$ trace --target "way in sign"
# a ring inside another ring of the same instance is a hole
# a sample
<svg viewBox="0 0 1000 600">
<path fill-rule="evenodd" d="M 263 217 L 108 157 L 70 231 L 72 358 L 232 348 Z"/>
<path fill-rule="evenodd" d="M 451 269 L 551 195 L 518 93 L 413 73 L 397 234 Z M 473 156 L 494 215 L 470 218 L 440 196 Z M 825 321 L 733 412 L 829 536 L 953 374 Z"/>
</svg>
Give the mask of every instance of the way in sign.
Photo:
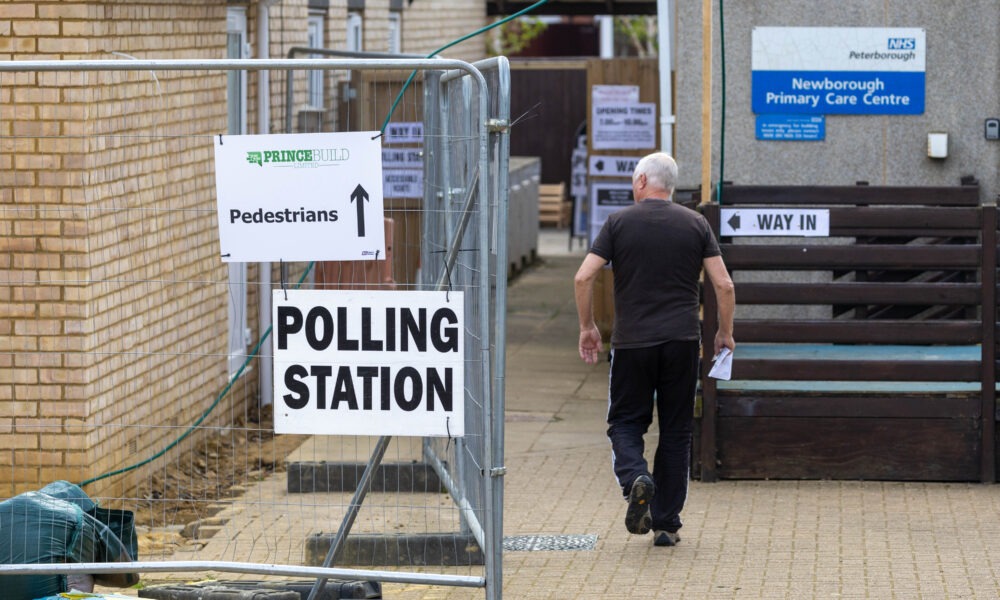
<svg viewBox="0 0 1000 600">
<path fill-rule="evenodd" d="M 816 215 L 806 214 L 776 214 L 772 215 L 764 214 L 757 214 L 757 227 L 761 230 L 787 231 L 798 230 L 815 230 L 817 223 Z M 797 215 L 799 221 L 793 226 L 793 221 Z"/>
<path fill-rule="evenodd" d="M 722 208 L 721 212 L 720 235 L 725 236 L 795 236 L 824 237 L 829 236 L 829 209 L 744 209 Z"/>
</svg>

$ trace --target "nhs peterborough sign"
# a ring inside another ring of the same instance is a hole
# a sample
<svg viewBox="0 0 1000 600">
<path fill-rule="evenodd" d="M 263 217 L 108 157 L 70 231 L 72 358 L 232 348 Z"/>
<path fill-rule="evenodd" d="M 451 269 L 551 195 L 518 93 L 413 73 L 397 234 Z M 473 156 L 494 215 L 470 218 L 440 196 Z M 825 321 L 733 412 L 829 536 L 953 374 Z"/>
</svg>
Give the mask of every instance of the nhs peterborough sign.
<svg viewBox="0 0 1000 600">
<path fill-rule="evenodd" d="M 759 114 L 920 114 L 924 113 L 926 47 L 925 30 L 916 28 L 765 27 L 756 27 L 752 34 L 752 110 Z"/>
</svg>

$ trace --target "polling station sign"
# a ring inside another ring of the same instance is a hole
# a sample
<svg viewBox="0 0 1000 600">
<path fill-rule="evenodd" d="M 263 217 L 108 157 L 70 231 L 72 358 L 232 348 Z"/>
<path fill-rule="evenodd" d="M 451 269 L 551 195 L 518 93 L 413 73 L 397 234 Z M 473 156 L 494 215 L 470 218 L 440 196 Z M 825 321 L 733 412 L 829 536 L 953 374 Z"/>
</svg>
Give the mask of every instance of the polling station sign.
<svg viewBox="0 0 1000 600">
<path fill-rule="evenodd" d="M 752 109 L 754 113 L 855 114 L 903 115 L 924 113 L 926 48 L 925 30 L 917 28 L 796 27 L 755 27 L 752 33 Z"/>
<path fill-rule="evenodd" d="M 464 297 L 463 292 L 339 290 L 277 290 L 272 299 L 275 432 L 326 435 L 439 436 L 458 437 L 464 435 Z"/>
<path fill-rule="evenodd" d="M 224 262 L 307 261 L 312 260 L 376 260 L 385 256 L 381 147 L 378 132 L 219 136 L 215 138 L 216 184 L 221 257 Z"/>
</svg>

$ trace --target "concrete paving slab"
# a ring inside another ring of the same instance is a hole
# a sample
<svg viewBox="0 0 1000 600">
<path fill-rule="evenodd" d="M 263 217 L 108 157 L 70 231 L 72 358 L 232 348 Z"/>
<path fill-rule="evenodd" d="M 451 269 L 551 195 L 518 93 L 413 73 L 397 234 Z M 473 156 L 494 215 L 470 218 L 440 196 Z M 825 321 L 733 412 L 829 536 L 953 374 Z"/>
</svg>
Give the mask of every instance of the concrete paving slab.
<svg viewBox="0 0 1000 600">
<path fill-rule="evenodd" d="M 582 598 L 800 599 L 807 598 L 970 598 L 995 599 L 1000 594 L 1000 493 L 994 485 L 827 481 L 723 481 L 711 484 L 691 482 L 680 543 L 674 548 L 652 547 L 651 536 L 628 535 L 623 524 L 625 504 L 612 475 L 604 422 L 608 363 L 588 366 L 576 357 L 577 328 L 571 279 L 585 251 L 564 252 L 566 237 L 553 244 L 539 243 L 542 262 L 520 275 L 511 285 L 506 382 L 507 396 L 504 532 L 508 536 L 598 536 L 591 550 L 505 551 L 503 597 L 508 600 L 560 600 Z M 331 531 L 349 498 L 344 493 L 290 499 L 280 473 L 249 488 L 245 497 L 250 504 L 197 552 L 198 559 L 301 561 L 304 536 L 316 530 Z M 422 500 L 375 495 L 358 527 L 364 531 L 457 526 L 457 514 L 446 494 Z M 383 597 L 404 600 L 484 599 L 484 590 L 385 583 Z M 346 445 L 303 445 L 300 455 L 307 458 L 361 453 L 372 441 L 364 439 L 356 450 Z M 431 572 L 481 575 L 481 568 L 427 567 Z M 656 445 L 654 430 L 647 439 L 647 449 Z M 410 446 L 395 453 L 401 457 L 414 450 Z"/>
</svg>

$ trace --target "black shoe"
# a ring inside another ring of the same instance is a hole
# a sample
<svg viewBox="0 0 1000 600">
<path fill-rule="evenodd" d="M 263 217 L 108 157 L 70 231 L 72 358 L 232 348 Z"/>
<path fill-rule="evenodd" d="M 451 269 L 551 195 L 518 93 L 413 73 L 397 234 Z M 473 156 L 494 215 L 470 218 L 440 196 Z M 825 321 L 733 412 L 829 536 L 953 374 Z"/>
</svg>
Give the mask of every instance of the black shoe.
<svg viewBox="0 0 1000 600">
<path fill-rule="evenodd" d="M 655 546 L 675 546 L 681 539 L 678 533 L 661 530 L 654 531 L 654 538 L 653 542 Z"/>
<path fill-rule="evenodd" d="M 655 488 L 650 476 L 640 475 L 633 483 L 628 498 L 628 507 L 625 519 L 625 524 L 628 531 L 634 534 L 646 534 L 651 530 L 652 521 L 649 504 L 653 497 Z"/>
</svg>

